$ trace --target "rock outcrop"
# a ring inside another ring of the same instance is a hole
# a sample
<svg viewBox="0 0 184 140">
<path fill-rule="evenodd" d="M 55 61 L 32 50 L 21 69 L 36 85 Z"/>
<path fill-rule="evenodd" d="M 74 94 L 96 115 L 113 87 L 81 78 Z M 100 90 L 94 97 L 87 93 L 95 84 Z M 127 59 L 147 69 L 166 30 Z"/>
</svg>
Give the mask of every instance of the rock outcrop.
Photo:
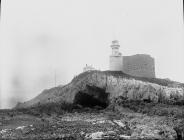
<svg viewBox="0 0 184 140">
<path fill-rule="evenodd" d="M 90 72 L 86 72 L 82 73 L 76 77 L 68 84 L 64 86 L 55 87 L 51 89 L 45 90 L 39 95 L 33 99 L 29 101 L 23 103 L 19 103 L 15 108 L 23 108 L 50 103 L 64 102 L 78 104 L 89 107 L 99 105 L 97 106 L 105 107 L 109 105 L 113 99 L 121 96 L 129 100 L 146 100 L 152 102 L 157 102 L 168 103 L 179 102 L 183 101 L 184 97 L 184 84 L 164 79 L 148 78 L 143 78 L 130 76 L 121 72 L 99 71 L 92 71 Z"/>
</svg>

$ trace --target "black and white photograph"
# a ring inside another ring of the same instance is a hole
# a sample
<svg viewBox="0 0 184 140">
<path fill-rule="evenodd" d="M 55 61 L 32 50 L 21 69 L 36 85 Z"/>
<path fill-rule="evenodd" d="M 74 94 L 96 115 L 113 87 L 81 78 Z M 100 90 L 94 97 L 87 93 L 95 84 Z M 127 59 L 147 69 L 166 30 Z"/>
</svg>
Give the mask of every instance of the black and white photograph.
<svg viewBox="0 0 184 140">
<path fill-rule="evenodd" d="M 184 0 L 0 0 L 0 140 L 118 140 L 184 140 L 184 7 Z"/>
</svg>

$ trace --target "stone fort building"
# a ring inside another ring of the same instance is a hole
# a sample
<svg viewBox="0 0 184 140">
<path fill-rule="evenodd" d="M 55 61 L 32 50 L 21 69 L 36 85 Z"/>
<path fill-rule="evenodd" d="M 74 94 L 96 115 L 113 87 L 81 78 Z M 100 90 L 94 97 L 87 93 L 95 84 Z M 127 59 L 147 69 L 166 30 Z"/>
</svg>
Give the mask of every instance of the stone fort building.
<svg viewBox="0 0 184 140">
<path fill-rule="evenodd" d="M 113 40 L 115 41 L 112 41 L 112 46 L 111 44 L 112 51 L 112 55 L 111 53 L 110 58 L 109 67 L 111 71 L 122 71 L 127 74 L 134 76 L 143 77 L 155 78 L 155 66 L 154 57 L 153 59 L 150 55 L 144 54 L 138 54 L 130 56 L 122 56 L 122 55 L 119 51 L 119 47 L 120 47 L 119 43 L 117 40 Z"/>
</svg>

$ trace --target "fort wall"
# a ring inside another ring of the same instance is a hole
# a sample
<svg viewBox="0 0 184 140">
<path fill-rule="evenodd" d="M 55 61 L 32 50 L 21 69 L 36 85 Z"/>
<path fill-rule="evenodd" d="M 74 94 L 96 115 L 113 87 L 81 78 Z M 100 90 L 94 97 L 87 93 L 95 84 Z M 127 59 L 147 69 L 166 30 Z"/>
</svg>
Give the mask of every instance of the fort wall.
<svg viewBox="0 0 184 140">
<path fill-rule="evenodd" d="M 136 54 L 138 55 L 128 56 L 123 56 L 123 67 L 122 71 L 130 75 L 141 77 L 145 77 L 154 78 L 155 76 L 155 65 L 154 60 L 150 55 L 142 54 Z"/>
</svg>

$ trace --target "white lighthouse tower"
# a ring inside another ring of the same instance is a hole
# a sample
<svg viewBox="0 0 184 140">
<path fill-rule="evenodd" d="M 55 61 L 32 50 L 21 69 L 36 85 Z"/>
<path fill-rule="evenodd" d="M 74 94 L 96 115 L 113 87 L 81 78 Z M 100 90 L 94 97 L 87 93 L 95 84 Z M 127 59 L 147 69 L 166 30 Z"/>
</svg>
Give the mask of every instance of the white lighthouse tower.
<svg viewBox="0 0 184 140">
<path fill-rule="evenodd" d="M 112 50 L 112 54 L 110 56 L 109 69 L 112 71 L 122 71 L 123 67 L 123 59 L 122 55 L 119 51 L 119 47 L 120 47 L 118 40 L 114 40 L 113 42 L 112 40 L 112 45 L 111 46 Z"/>
</svg>

